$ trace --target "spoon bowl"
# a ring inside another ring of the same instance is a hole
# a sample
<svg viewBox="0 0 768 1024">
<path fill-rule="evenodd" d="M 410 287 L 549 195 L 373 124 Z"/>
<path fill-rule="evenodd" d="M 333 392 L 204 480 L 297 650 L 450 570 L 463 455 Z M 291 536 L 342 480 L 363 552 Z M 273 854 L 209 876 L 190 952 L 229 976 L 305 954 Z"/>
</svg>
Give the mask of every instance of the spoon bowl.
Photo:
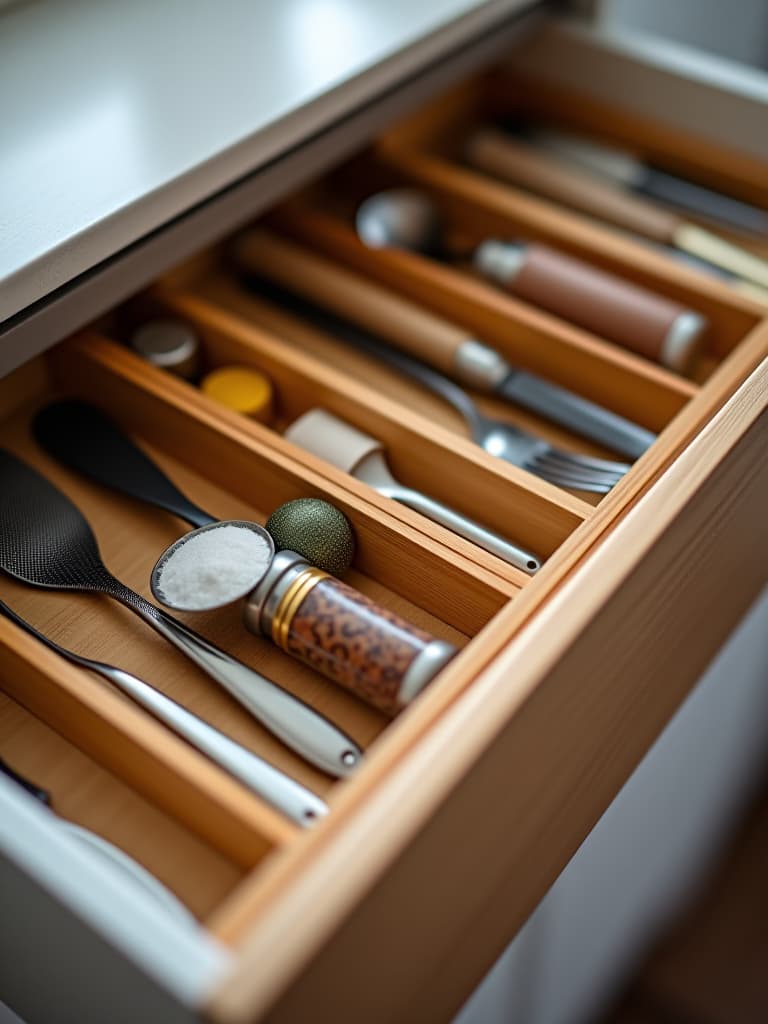
<svg viewBox="0 0 768 1024">
<path fill-rule="evenodd" d="M 155 598 L 163 605 L 181 611 L 202 611 L 222 607 L 244 597 L 258 585 L 268 569 L 275 552 L 272 536 L 258 523 L 241 520 L 221 520 L 188 532 L 168 547 L 159 558 L 151 573 L 150 588 Z M 214 531 L 227 530 L 227 538 L 215 538 Z M 240 531 L 247 531 L 258 539 L 257 543 Z M 168 571 L 176 575 L 169 578 Z"/>
<path fill-rule="evenodd" d="M 396 247 L 440 257 L 448 256 L 444 240 L 444 225 L 436 205 L 420 190 L 409 188 L 397 188 L 381 191 L 371 196 L 360 205 L 356 214 L 356 231 L 361 240 L 371 248 Z"/>
</svg>

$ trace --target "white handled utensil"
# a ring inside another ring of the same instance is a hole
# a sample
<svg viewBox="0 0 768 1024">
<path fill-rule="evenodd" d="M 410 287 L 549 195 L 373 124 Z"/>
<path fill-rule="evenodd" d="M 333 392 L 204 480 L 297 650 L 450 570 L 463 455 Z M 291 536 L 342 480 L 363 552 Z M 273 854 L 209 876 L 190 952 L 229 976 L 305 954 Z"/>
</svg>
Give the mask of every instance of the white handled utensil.
<svg viewBox="0 0 768 1024">
<path fill-rule="evenodd" d="M 286 437 L 301 447 L 324 459 L 369 485 L 381 494 L 402 503 L 528 573 L 535 573 L 541 567 L 541 560 L 535 555 L 517 546 L 479 524 L 416 490 L 399 483 L 389 470 L 381 443 L 324 410 L 313 408 L 293 423 L 285 433 Z"/>
</svg>

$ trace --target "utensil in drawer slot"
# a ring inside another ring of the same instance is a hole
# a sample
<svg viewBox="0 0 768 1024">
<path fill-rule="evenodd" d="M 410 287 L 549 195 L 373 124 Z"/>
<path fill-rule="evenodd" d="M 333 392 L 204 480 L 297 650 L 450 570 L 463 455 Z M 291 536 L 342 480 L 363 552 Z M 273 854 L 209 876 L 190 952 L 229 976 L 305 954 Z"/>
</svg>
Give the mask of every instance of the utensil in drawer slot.
<svg viewBox="0 0 768 1024">
<path fill-rule="evenodd" d="M 29 466 L 6 451 L 0 450 L 0 567 L 12 577 L 36 587 L 99 593 L 119 601 L 213 678 L 269 730 L 308 761 L 332 775 L 347 776 L 357 765 L 363 753 L 346 734 L 310 707 L 256 671 L 244 665 L 124 585 L 109 572 L 102 561 L 94 534 L 78 508 L 61 492 Z"/>
<path fill-rule="evenodd" d="M 621 190 L 648 197 L 706 218 L 718 221 L 726 227 L 749 232 L 759 237 L 768 236 L 768 212 L 742 200 L 670 173 L 640 159 L 628 150 L 561 129 L 523 125 L 523 138 L 566 162 L 590 172 Z"/>
<path fill-rule="evenodd" d="M 568 452 L 511 424 L 483 415 L 468 394 L 451 380 L 424 364 L 372 338 L 357 337 L 357 346 L 418 382 L 453 406 L 463 417 L 475 442 L 487 452 L 561 487 L 595 493 L 607 493 L 631 468 L 630 464 Z"/>
<path fill-rule="evenodd" d="M 144 891 L 151 899 L 183 924 L 197 928 L 197 921 L 191 913 L 171 891 L 144 867 L 115 845 L 97 834 L 57 815 L 50 807 L 50 794 L 16 772 L 0 758 L 0 772 L 10 778 L 46 807 L 60 829 L 73 838 L 85 851 L 87 855 L 99 861 L 119 879 L 124 880 Z"/>
<path fill-rule="evenodd" d="M 495 350 L 472 337 L 464 330 L 391 291 L 265 229 L 256 228 L 241 235 L 236 245 L 236 259 L 244 270 L 257 273 L 365 329 L 370 330 L 402 350 L 473 387 L 530 410 L 634 460 L 644 453 L 655 439 L 656 435 L 610 410 L 528 372 L 514 368 Z"/>
<path fill-rule="evenodd" d="M 39 802 L 46 806 L 50 806 L 51 802 L 51 797 L 49 792 L 38 786 L 15 771 L 0 757 L 0 771 L 15 782 Z M 3 611 L 8 606 L 2 606 Z"/>
<path fill-rule="evenodd" d="M 520 298 L 674 370 L 685 373 L 701 345 L 708 326 L 706 318 L 680 304 L 541 243 L 488 238 L 464 253 L 450 249 L 437 205 L 423 192 L 414 188 L 399 188 L 373 194 L 359 206 L 356 216 L 357 235 L 371 248 L 402 248 L 454 260 L 468 260 L 480 275 Z"/>
<path fill-rule="evenodd" d="M 503 421 L 495 420 L 481 414 L 475 403 L 465 391 L 447 377 L 421 362 L 390 346 L 304 298 L 270 282 L 248 278 L 251 289 L 261 296 L 331 335 L 336 339 L 364 352 L 417 382 L 453 406 L 465 420 L 473 441 L 489 453 L 561 487 L 593 493 L 607 493 L 631 468 L 630 464 L 563 451 L 546 441 Z"/>
<path fill-rule="evenodd" d="M 476 131 L 467 142 L 467 159 L 472 166 L 499 179 L 507 181 L 657 243 L 674 247 L 732 273 L 746 281 L 768 289 L 768 262 L 704 229 L 683 219 L 679 214 L 662 208 L 640 197 L 625 193 L 587 170 L 567 164 L 560 157 L 541 150 L 504 132 L 484 128 Z"/>
<path fill-rule="evenodd" d="M 400 484 L 393 476 L 388 468 L 381 443 L 322 409 L 313 409 L 304 414 L 285 431 L 285 436 L 296 444 L 331 463 L 371 486 L 379 493 L 411 508 L 528 573 L 535 573 L 542 565 L 537 556 L 511 543 L 499 535 L 418 491 Z"/>
<path fill-rule="evenodd" d="M 0 600 L 0 612 L 21 628 L 68 661 L 101 676 L 278 810 L 302 826 L 309 825 L 327 813 L 327 805 L 317 796 L 300 784 L 199 718 L 136 676 L 115 666 L 82 656 L 62 646 L 39 631 Z M 39 794 L 33 793 L 39 799 L 43 799 Z"/>
</svg>

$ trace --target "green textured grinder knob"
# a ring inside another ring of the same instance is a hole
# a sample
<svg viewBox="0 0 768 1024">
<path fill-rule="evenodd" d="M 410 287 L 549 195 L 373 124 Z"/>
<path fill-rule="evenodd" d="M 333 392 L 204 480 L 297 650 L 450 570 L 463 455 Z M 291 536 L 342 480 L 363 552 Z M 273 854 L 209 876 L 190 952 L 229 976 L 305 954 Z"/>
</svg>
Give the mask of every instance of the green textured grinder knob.
<svg viewBox="0 0 768 1024">
<path fill-rule="evenodd" d="M 350 523 L 341 511 L 328 502 L 314 497 L 290 501 L 276 509 L 269 518 L 265 526 L 275 542 L 276 550 L 290 550 L 295 551 L 317 567 L 337 576 L 342 574 L 351 566 L 355 548 L 355 539 Z"/>
</svg>

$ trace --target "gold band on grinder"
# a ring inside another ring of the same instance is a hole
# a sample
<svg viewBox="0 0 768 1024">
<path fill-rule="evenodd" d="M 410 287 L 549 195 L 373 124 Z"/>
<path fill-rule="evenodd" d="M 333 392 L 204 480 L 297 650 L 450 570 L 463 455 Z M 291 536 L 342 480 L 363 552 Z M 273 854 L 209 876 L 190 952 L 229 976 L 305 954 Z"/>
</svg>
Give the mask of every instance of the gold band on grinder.
<svg viewBox="0 0 768 1024">
<path fill-rule="evenodd" d="M 288 637 L 291 623 L 298 609 L 308 594 L 322 579 L 329 578 L 329 574 L 314 567 L 308 567 L 299 574 L 292 582 L 281 599 L 272 619 L 272 639 L 278 646 L 287 651 Z"/>
</svg>

